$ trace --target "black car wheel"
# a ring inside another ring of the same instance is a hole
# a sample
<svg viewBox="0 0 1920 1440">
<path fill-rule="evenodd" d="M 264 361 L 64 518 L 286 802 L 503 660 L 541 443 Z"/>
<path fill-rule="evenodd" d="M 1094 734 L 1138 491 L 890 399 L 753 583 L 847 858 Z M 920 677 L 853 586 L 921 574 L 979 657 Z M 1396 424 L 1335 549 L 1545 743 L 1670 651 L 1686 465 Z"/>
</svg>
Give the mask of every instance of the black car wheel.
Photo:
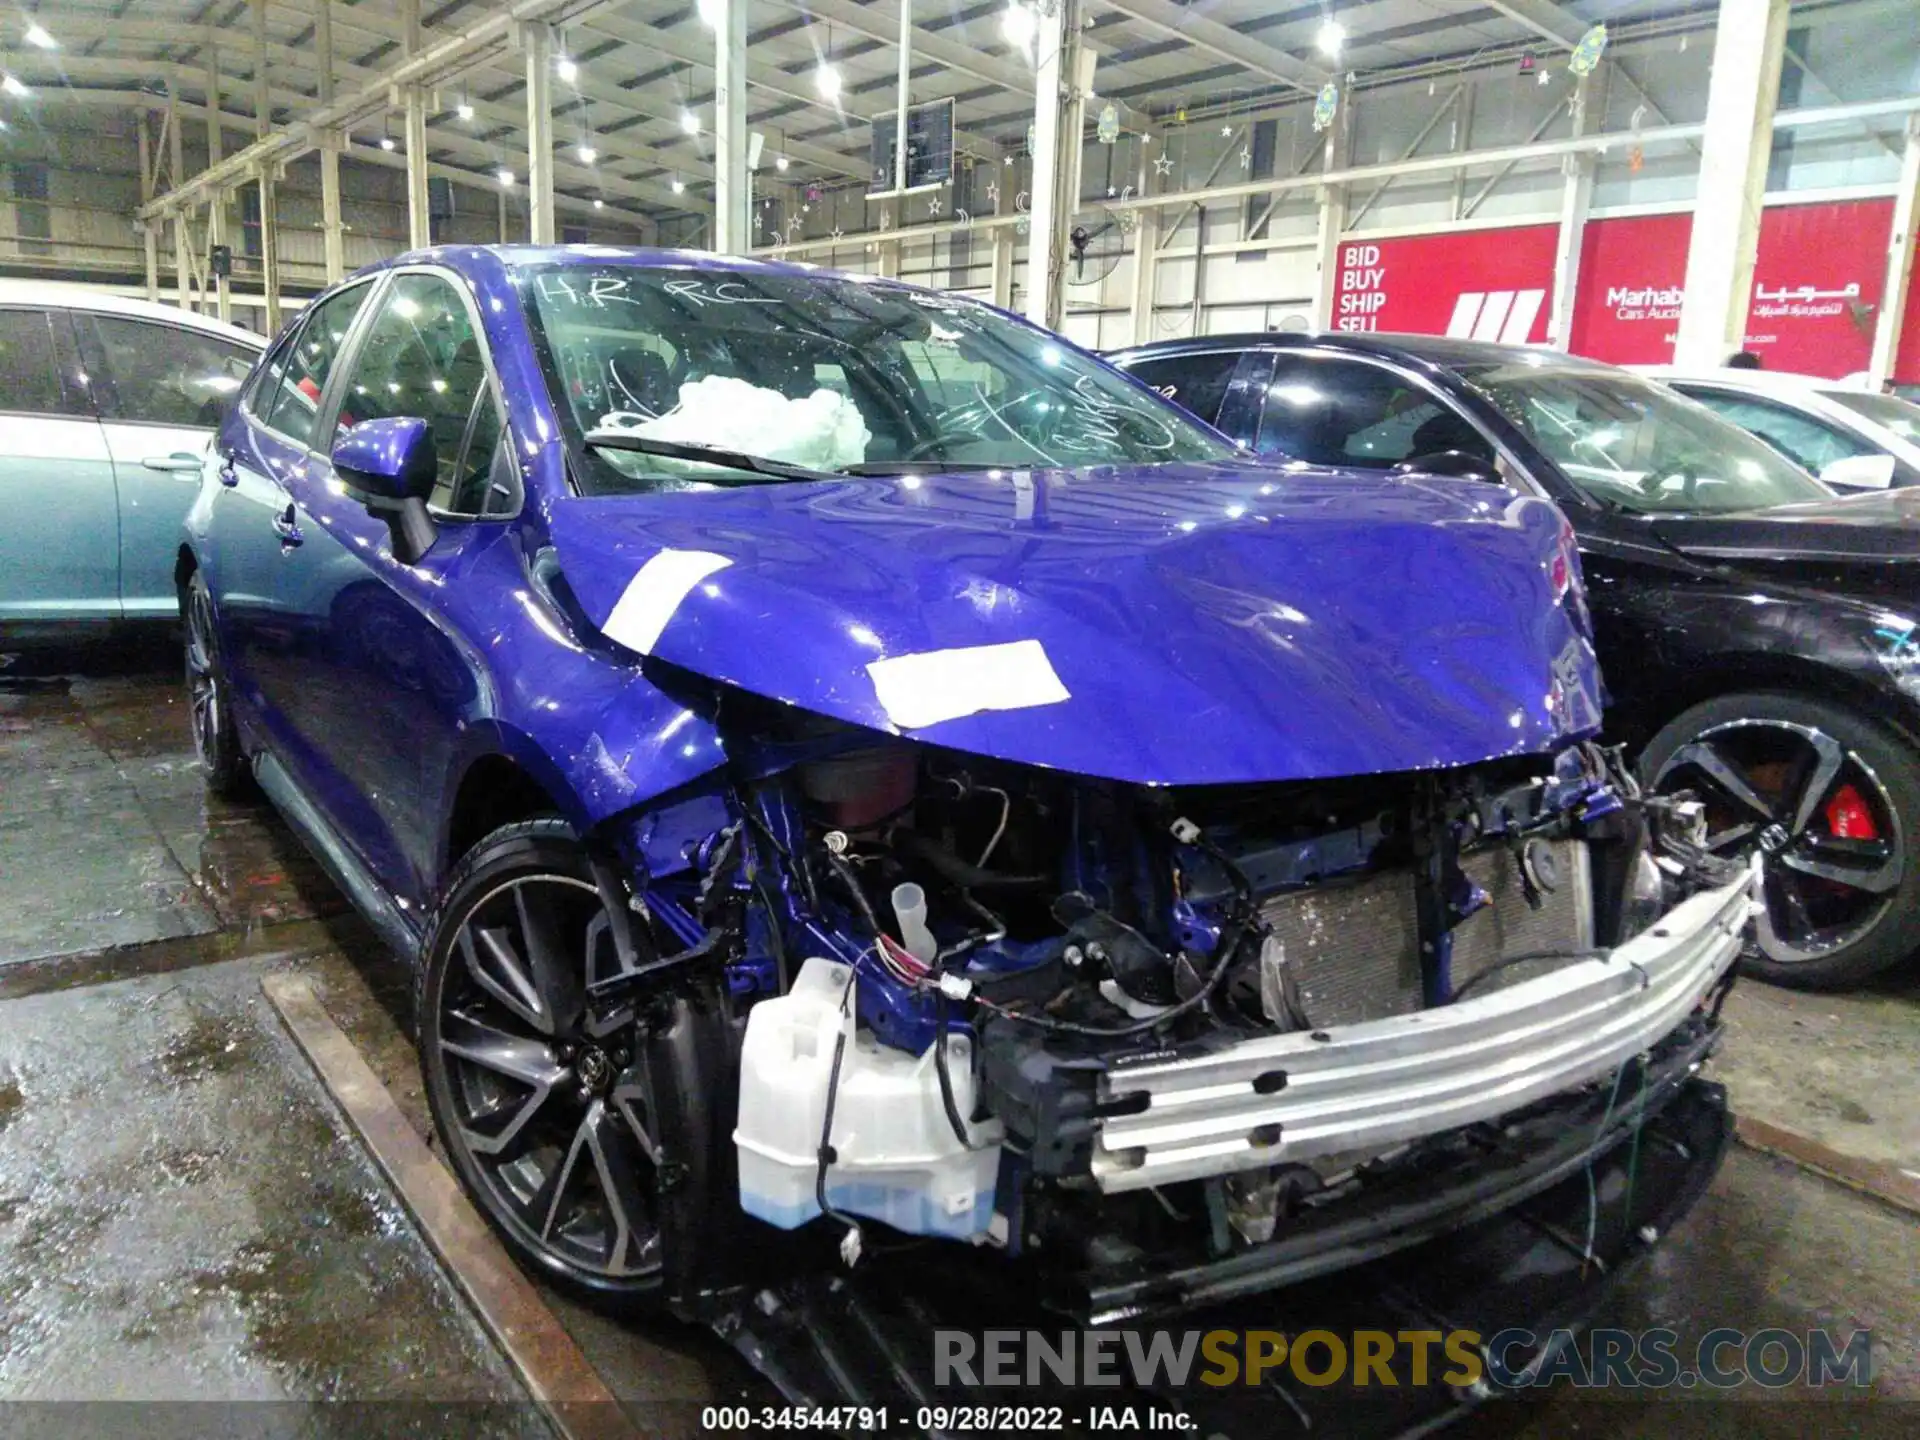
<svg viewBox="0 0 1920 1440">
<path fill-rule="evenodd" d="M 227 697 L 227 683 L 220 659 L 211 595 L 201 574 L 196 570 L 190 578 L 184 599 L 185 619 L 185 675 L 190 706 L 190 720 L 196 753 L 205 770 L 209 789 L 224 798 L 238 798 L 250 793 L 252 777 L 234 727 Z"/>
<path fill-rule="evenodd" d="M 1914 862 L 1920 819 L 1920 756 L 1877 724 L 1839 706 L 1785 694 L 1734 694 L 1694 706 L 1659 731 L 1641 758 L 1642 773 L 1659 793 L 1691 791 L 1707 804 L 1708 846 L 1724 856 L 1762 855 L 1765 903 L 1744 966 L 1769 982 L 1823 990 L 1850 985 L 1902 961 L 1920 945 L 1920 879 Z"/>
<path fill-rule="evenodd" d="M 461 1180 L 520 1263 L 603 1307 L 622 1309 L 647 1301 L 660 1287 L 662 1261 L 647 1101 L 627 1036 L 592 1037 L 586 1024 L 585 997 L 589 977 L 618 973 L 608 917 L 581 846 L 565 822 L 548 817 L 502 827 L 477 844 L 455 871 L 431 938 L 418 994 L 419 1039 L 426 1090 L 438 1134 Z"/>
</svg>

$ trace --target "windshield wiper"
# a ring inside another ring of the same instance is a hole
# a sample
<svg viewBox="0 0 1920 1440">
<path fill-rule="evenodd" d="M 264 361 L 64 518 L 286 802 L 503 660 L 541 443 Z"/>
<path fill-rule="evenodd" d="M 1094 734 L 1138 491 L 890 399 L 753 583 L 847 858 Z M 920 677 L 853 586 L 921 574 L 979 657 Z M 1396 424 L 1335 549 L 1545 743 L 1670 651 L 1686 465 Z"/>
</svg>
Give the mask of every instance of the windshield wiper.
<svg viewBox="0 0 1920 1440">
<path fill-rule="evenodd" d="M 719 465 L 784 480 L 815 481 L 845 478 L 843 473 L 818 470 L 718 446 L 653 438 L 622 431 L 592 431 L 583 435 L 584 442 L 591 447 Z"/>
</svg>

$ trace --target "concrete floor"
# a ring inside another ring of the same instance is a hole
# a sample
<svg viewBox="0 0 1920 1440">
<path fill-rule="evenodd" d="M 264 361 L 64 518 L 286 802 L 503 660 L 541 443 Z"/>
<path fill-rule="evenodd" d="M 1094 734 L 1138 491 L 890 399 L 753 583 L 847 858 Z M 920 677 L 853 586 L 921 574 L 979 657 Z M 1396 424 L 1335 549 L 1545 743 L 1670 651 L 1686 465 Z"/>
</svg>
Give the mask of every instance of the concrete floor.
<svg viewBox="0 0 1920 1440">
<path fill-rule="evenodd" d="M 407 1026 L 407 982 L 269 810 L 208 800 L 191 756 L 172 647 L 144 647 L 0 661 L 0 1400 L 372 1401 L 327 1412 L 329 1432 L 389 1434 L 402 1414 L 408 1433 L 545 1434 L 510 1368 L 485 1337 L 332 1107 L 258 990 L 262 975 L 301 970 L 418 1127 L 429 1130 Z M 1874 1330 L 1877 1378 L 1871 1395 L 1672 1394 L 1654 1407 L 1594 1391 L 1501 1408 L 1468 1428 L 1493 1436 L 1920 1434 L 1920 1221 L 1770 1157 L 1736 1149 L 1706 1200 L 1617 1296 L 1610 1319 L 1631 1328 L 1668 1324 L 1688 1337 L 1722 1324 Z M 1747 984 L 1729 1001 L 1730 1041 L 1718 1067 L 1737 1108 L 1841 1150 L 1920 1174 L 1920 976 L 1912 970 L 1860 995 L 1814 998 Z M 615 1324 L 553 1297 L 552 1306 L 645 1433 L 691 1433 L 699 1402 L 765 1398 L 756 1381 L 717 1341 L 680 1327 Z M 83 1411 L 7 1406 L 8 1433 L 87 1429 Z M 311 1433 L 310 1410 L 267 1406 L 255 1412 L 265 1433 Z"/>
</svg>

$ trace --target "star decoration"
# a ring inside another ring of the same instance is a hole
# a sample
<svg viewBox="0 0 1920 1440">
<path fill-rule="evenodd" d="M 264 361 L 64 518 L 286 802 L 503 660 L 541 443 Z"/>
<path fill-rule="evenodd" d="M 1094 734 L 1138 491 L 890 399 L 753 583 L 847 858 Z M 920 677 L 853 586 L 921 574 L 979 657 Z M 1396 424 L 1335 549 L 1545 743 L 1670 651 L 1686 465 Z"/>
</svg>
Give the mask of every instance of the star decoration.
<svg viewBox="0 0 1920 1440">
<path fill-rule="evenodd" d="M 1117 189 L 1113 186 L 1108 186 L 1106 192 L 1107 198 L 1115 198 L 1117 194 Z"/>
<path fill-rule="evenodd" d="M 1013 156 L 1010 155 L 1005 158 L 1004 162 L 1005 166 L 1010 167 L 1014 166 L 1015 160 Z"/>
<path fill-rule="evenodd" d="M 1223 137 L 1231 137 L 1233 133 L 1233 127 L 1229 124 L 1223 125 L 1221 133 Z"/>
<path fill-rule="evenodd" d="M 1239 153 L 1239 157 L 1241 168 L 1246 169 L 1250 169 L 1251 161 L 1252 157 L 1250 147 L 1244 145 L 1242 149 Z"/>
<path fill-rule="evenodd" d="M 1542 69 L 1538 74 L 1538 78 L 1537 83 L 1541 86 L 1545 86 L 1549 84 L 1551 80 L 1551 72 Z"/>
<path fill-rule="evenodd" d="M 1000 191 L 997 181 L 989 183 L 986 189 L 986 196 L 989 202 L 997 207 L 1000 195 Z"/>
<path fill-rule="evenodd" d="M 937 194 L 930 197 L 928 203 L 928 212 L 929 218 L 938 218 L 942 212 L 942 204 L 941 197 Z"/>
<path fill-rule="evenodd" d="M 842 240 L 844 233 L 841 228 L 836 225 L 830 233 L 830 238 L 834 241 Z"/>
<path fill-rule="evenodd" d="M 1164 153 L 1153 160 L 1153 168 L 1158 175 L 1168 175 L 1173 168 L 1173 160 Z"/>
</svg>

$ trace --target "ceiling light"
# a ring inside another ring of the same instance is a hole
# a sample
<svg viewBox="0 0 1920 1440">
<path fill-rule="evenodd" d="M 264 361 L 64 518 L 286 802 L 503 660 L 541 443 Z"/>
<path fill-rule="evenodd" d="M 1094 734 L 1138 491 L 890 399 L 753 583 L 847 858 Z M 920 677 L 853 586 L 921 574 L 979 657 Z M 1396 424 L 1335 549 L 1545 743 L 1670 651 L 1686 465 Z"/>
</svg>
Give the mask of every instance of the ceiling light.
<svg viewBox="0 0 1920 1440">
<path fill-rule="evenodd" d="M 58 48 L 58 43 L 51 34 L 36 22 L 29 22 L 24 37 L 27 43 L 41 49 L 50 50 Z"/>
<path fill-rule="evenodd" d="M 511 188 L 515 182 L 515 176 L 513 170 L 506 168 L 501 168 L 497 173 L 498 182 L 504 188 Z"/>
<path fill-rule="evenodd" d="M 685 193 L 686 187 L 686 183 L 678 176 L 676 175 L 671 178 L 671 188 L 673 193 L 677 195 Z"/>
<path fill-rule="evenodd" d="M 555 66 L 558 78 L 565 82 L 571 83 L 577 79 L 578 71 L 578 66 L 570 57 L 563 54 L 556 59 Z"/>
<path fill-rule="evenodd" d="M 721 0 L 697 0 L 696 9 L 700 19 L 709 29 L 717 29 L 720 22 L 722 6 Z"/>
<path fill-rule="evenodd" d="M 15 75 L 9 73 L 0 78 L 0 89 L 4 89 L 7 94 L 24 97 L 31 93 L 30 89 Z"/>
<path fill-rule="evenodd" d="M 396 149 L 396 143 L 392 136 L 388 134 L 383 134 L 380 138 L 378 144 L 383 151 L 391 152 Z"/>
<path fill-rule="evenodd" d="M 791 165 L 789 159 L 786 155 L 782 154 L 775 158 L 775 165 L 777 170 L 783 172 L 787 171 Z"/>
<path fill-rule="evenodd" d="M 821 97 L 830 102 L 837 102 L 841 92 L 842 82 L 839 71 L 833 64 L 823 61 L 816 70 L 815 81 L 816 88 Z"/>
<path fill-rule="evenodd" d="M 1339 22 L 1329 17 L 1319 28 L 1316 34 L 1316 48 L 1326 56 L 1333 57 L 1339 54 L 1346 38 L 1347 32 Z"/>
<path fill-rule="evenodd" d="M 690 136 L 699 135 L 701 128 L 701 122 L 699 118 L 691 109 L 683 108 L 680 114 L 679 123 L 683 132 Z"/>
<path fill-rule="evenodd" d="M 475 113 L 471 104 L 464 100 L 456 108 L 456 117 L 462 121 L 472 121 Z"/>
<path fill-rule="evenodd" d="M 1003 36 L 1015 49 L 1026 52 L 1032 48 L 1038 30 L 1038 16 L 1034 8 L 1014 0 L 1002 15 L 1001 28 Z"/>
<path fill-rule="evenodd" d="M 592 166 L 597 160 L 598 153 L 596 148 L 589 143 L 583 142 L 577 147 L 577 155 L 582 164 Z"/>
<path fill-rule="evenodd" d="M 592 205 L 595 210 L 600 210 L 604 208 L 605 204 L 604 199 L 596 197 L 592 202 Z"/>
</svg>

